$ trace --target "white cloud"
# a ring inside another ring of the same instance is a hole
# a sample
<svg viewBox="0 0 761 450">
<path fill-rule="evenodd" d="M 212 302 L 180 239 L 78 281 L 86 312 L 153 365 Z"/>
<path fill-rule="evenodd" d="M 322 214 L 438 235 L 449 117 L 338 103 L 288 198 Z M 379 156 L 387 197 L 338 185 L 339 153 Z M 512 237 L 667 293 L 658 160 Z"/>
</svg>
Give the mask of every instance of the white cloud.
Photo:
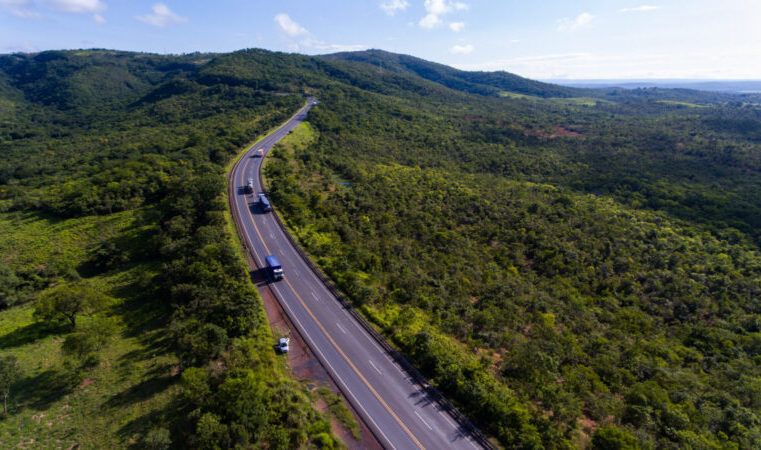
<svg viewBox="0 0 761 450">
<path fill-rule="evenodd" d="M 420 26 L 427 29 L 431 29 L 442 22 L 438 15 L 430 13 L 423 17 L 419 22 Z"/>
<path fill-rule="evenodd" d="M 163 27 L 172 23 L 183 23 L 189 20 L 185 17 L 181 17 L 169 9 L 169 7 L 162 3 L 157 3 L 152 6 L 152 13 L 141 16 L 136 16 L 136 19 L 154 26 Z"/>
<path fill-rule="evenodd" d="M 107 22 L 105 18 L 100 14 L 94 14 L 93 17 L 94 21 L 98 24 L 101 25 L 106 23 Z"/>
<path fill-rule="evenodd" d="M 639 12 L 645 12 L 657 10 L 661 8 L 660 6 L 650 5 L 641 5 L 641 6 L 630 8 L 624 8 L 619 10 L 620 13 Z"/>
<path fill-rule="evenodd" d="M 368 48 L 366 45 L 356 44 L 331 44 L 315 39 L 309 38 L 303 40 L 300 42 L 301 46 L 322 51 L 341 52 L 364 50 Z"/>
<path fill-rule="evenodd" d="M 574 31 L 590 23 L 595 17 L 595 16 L 589 13 L 585 12 L 580 14 L 574 19 L 569 18 L 565 18 L 558 20 L 558 25 L 557 29 L 560 31 Z"/>
<path fill-rule="evenodd" d="M 274 19 L 275 21 L 285 33 L 291 36 L 296 36 L 308 33 L 308 30 L 303 27 L 294 21 L 286 14 L 281 13 L 276 15 Z"/>
<path fill-rule="evenodd" d="M 425 0 L 424 7 L 427 13 L 424 17 L 420 19 L 419 24 L 423 28 L 432 29 L 443 22 L 440 16 L 456 11 L 466 10 L 469 8 L 468 4 L 460 2 L 452 2 L 448 0 Z"/>
<path fill-rule="evenodd" d="M 384 10 L 388 15 L 393 16 L 398 12 L 406 10 L 409 4 L 406 0 L 385 0 L 380 3 L 380 8 Z"/>
<path fill-rule="evenodd" d="M 105 19 L 99 14 L 107 9 L 106 4 L 99 0 L 39 0 L 35 2 L 31 0 L 0 0 L 0 6 L 15 16 L 27 19 L 37 19 L 42 17 L 42 14 L 36 11 L 35 7 L 39 6 L 47 8 L 58 12 L 80 14 L 87 13 L 92 13 L 95 21 L 99 23 L 104 23 Z"/>
<path fill-rule="evenodd" d="M 52 9 L 68 13 L 95 13 L 103 11 L 106 9 L 106 5 L 99 0 L 44 0 L 44 3 L 48 4 Z"/>
<path fill-rule="evenodd" d="M 457 32 L 461 31 L 465 26 L 465 23 L 463 22 L 453 22 L 449 24 L 449 27 L 452 31 Z"/>
<path fill-rule="evenodd" d="M 474 49 L 475 49 L 473 45 L 469 44 L 465 44 L 467 45 L 454 45 L 454 46 L 450 48 L 450 53 L 455 54 L 462 54 L 460 55 L 468 54 L 472 53 Z"/>
<path fill-rule="evenodd" d="M 0 6 L 11 14 L 17 17 L 27 19 L 36 19 L 41 17 L 41 15 L 35 11 L 31 9 L 32 5 L 30 0 L 0 0 Z"/>
</svg>

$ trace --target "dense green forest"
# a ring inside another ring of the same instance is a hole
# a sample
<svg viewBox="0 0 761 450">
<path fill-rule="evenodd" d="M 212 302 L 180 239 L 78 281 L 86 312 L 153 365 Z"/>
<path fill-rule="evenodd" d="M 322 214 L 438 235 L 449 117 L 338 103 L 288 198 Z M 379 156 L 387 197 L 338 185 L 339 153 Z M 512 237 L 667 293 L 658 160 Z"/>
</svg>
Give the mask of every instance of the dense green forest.
<svg viewBox="0 0 761 450">
<path fill-rule="evenodd" d="M 0 445 L 48 436 L 71 445 L 96 446 L 96 431 L 75 415 L 46 428 L 39 416 L 74 404 L 85 412 L 105 408 L 111 445 L 218 447 L 257 445 L 279 448 L 335 445 L 327 418 L 310 407 L 310 392 L 287 377 L 271 350 L 272 337 L 225 217 L 224 170 L 242 147 L 298 109 L 306 93 L 320 98 L 305 124 L 267 160 L 265 175 L 275 208 L 305 248 L 358 307 L 477 425 L 505 447 L 690 448 L 753 448 L 761 446 L 761 203 L 761 109 L 758 97 L 675 90 L 573 89 L 535 82 L 507 73 L 468 73 L 403 55 L 372 51 L 313 57 L 248 50 L 233 53 L 169 56 L 95 50 L 0 55 L 0 227 L 21 244 L 0 243 L 0 350 L 11 357 L 10 409 L 0 422 Z"/>
<path fill-rule="evenodd" d="M 383 90 L 324 90 L 310 120 L 313 138 L 309 145 L 284 145 L 265 169 L 274 201 L 298 238 L 341 287 L 453 401 L 505 446 L 559 447 L 615 444 L 646 447 L 749 448 L 761 446 L 759 361 L 761 274 L 759 113 L 757 98 L 722 98 L 697 92 L 603 91 L 591 102 L 571 102 L 567 95 L 591 96 L 589 92 L 540 95 L 462 96 L 454 92 L 409 91 L 402 97 Z M 374 52 L 343 55 L 377 70 L 394 66 Z"/>
<path fill-rule="evenodd" d="M 33 445 L 77 447 L 222 448 L 266 444 L 271 448 L 341 446 L 332 433 L 329 418 L 313 409 L 314 394 L 288 376 L 272 348 L 274 340 L 227 218 L 225 167 L 245 145 L 286 119 L 305 102 L 299 95 L 280 95 L 246 86 L 196 81 L 199 69 L 212 63 L 216 55 L 199 54 L 176 57 L 105 51 L 64 52 L 0 56 L 0 92 L 3 111 L 0 127 L 0 223 L 10 241 L 0 248 L 0 348 L 3 355 L 3 390 L 9 389 L 8 411 L 0 419 L 0 447 Z"/>
</svg>

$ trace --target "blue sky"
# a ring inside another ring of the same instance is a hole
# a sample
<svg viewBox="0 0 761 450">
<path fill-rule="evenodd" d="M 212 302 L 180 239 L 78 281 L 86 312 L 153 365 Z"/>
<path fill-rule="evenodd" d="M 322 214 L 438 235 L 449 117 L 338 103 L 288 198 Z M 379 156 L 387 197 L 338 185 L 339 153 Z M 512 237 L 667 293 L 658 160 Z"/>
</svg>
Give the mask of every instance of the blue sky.
<svg viewBox="0 0 761 450">
<path fill-rule="evenodd" d="M 358 0 L 324 1 L 280 0 L 154 1 L 132 0 L 0 0 L 0 53 L 50 49 L 104 48 L 165 53 L 181 53 L 197 51 L 228 51 L 252 47 L 310 54 L 376 48 L 407 54 L 469 70 L 505 70 L 533 78 L 662 78 L 761 79 L 761 0 L 540 0 Z"/>
</svg>

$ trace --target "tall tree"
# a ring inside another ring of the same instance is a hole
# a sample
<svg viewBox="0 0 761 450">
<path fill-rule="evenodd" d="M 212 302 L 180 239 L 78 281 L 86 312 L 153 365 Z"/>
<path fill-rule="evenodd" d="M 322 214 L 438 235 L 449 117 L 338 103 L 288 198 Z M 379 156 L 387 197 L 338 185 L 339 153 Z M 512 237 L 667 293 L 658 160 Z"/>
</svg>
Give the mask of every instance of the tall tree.
<svg viewBox="0 0 761 450">
<path fill-rule="evenodd" d="M 66 319 L 70 322 L 72 327 L 76 327 L 76 316 L 80 314 L 91 314 L 96 312 L 103 307 L 107 301 L 107 297 L 99 293 L 89 286 L 82 284 L 67 284 L 55 288 L 41 295 L 37 303 L 34 313 L 34 317 L 41 320 L 50 321 L 62 319 Z"/>
</svg>

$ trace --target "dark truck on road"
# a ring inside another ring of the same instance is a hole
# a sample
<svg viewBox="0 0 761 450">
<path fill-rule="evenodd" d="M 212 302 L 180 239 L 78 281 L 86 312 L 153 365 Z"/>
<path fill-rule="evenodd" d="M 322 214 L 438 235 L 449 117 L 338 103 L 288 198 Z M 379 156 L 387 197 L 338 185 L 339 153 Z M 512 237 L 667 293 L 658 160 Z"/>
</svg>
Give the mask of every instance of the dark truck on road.
<svg viewBox="0 0 761 450">
<path fill-rule="evenodd" d="M 281 265 L 275 255 L 269 255 L 265 258 L 268 270 L 274 281 L 277 281 L 283 279 L 283 270 Z"/>
</svg>

